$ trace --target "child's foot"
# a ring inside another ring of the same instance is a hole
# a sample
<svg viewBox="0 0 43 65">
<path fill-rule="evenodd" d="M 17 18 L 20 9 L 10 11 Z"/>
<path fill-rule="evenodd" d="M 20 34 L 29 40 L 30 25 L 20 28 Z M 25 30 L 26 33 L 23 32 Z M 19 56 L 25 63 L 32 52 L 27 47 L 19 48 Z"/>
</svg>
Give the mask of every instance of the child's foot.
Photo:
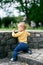
<svg viewBox="0 0 43 65">
<path fill-rule="evenodd" d="M 16 59 L 11 58 L 10 61 L 12 62 L 16 61 Z"/>
<path fill-rule="evenodd" d="M 27 52 L 30 54 L 32 54 L 32 51 L 30 50 Z"/>
<path fill-rule="evenodd" d="M 12 57 L 10 60 L 12 63 L 14 61 Z"/>
</svg>

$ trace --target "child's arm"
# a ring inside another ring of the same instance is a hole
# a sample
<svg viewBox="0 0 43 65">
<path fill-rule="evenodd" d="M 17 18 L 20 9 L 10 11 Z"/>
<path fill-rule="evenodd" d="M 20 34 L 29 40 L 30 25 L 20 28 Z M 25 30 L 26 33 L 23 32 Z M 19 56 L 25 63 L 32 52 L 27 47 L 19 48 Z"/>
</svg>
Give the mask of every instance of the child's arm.
<svg viewBox="0 0 43 65">
<path fill-rule="evenodd" d="M 12 32 L 12 36 L 14 37 L 18 37 L 23 33 L 17 32 L 19 33 L 15 33 L 13 30 Z"/>
<path fill-rule="evenodd" d="M 30 36 L 30 34 L 31 33 L 27 32 L 27 35 Z"/>
</svg>

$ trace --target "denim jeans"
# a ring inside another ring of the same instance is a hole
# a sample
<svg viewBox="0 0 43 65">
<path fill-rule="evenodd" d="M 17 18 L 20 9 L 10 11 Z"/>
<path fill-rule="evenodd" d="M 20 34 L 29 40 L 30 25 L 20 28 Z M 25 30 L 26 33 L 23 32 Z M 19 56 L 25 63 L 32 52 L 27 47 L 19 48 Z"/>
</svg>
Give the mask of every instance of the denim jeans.
<svg viewBox="0 0 43 65">
<path fill-rule="evenodd" d="M 29 47 L 28 44 L 27 44 L 23 42 L 19 42 L 18 46 L 14 49 L 13 54 L 13 59 L 16 60 L 17 58 L 18 52 L 20 51 L 24 51 L 28 52 L 29 51 Z"/>
</svg>

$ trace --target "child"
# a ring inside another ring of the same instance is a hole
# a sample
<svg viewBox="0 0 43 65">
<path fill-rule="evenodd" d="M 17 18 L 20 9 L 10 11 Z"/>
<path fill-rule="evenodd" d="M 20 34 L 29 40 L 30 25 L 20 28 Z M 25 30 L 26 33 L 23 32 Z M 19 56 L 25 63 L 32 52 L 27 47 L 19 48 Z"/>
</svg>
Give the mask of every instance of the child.
<svg viewBox="0 0 43 65">
<path fill-rule="evenodd" d="M 30 33 L 26 31 L 25 32 L 26 26 L 25 22 L 20 22 L 18 25 L 18 33 L 14 33 L 16 32 L 12 31 L 12 34 L 13 37 L 18 37 L 19 44 L 18 45 L 14 50 L 13 53 L 13 58 L 12 56 L 11 61 L 15 61 L 17 58 L 18 52 L 21 51 L 25 51 L 29 53 L 30 55 L 32 52 L 28 47 L 27 41 L 27 37 L 30 36 Z"/>
</svg>

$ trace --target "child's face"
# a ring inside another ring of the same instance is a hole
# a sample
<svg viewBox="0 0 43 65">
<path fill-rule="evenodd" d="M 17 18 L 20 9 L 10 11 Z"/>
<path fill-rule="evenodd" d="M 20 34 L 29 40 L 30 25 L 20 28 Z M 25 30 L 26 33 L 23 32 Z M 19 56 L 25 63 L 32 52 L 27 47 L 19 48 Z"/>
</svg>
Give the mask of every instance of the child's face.
<svg viewBox="0 0 43 65">
<path fill-rule="evenodd" d="M 24 29 L 24 25 L 23 27 L 20 23 L 20 25 L 18 25 L 18 31 L 22 32 Z"/>
</svg>

